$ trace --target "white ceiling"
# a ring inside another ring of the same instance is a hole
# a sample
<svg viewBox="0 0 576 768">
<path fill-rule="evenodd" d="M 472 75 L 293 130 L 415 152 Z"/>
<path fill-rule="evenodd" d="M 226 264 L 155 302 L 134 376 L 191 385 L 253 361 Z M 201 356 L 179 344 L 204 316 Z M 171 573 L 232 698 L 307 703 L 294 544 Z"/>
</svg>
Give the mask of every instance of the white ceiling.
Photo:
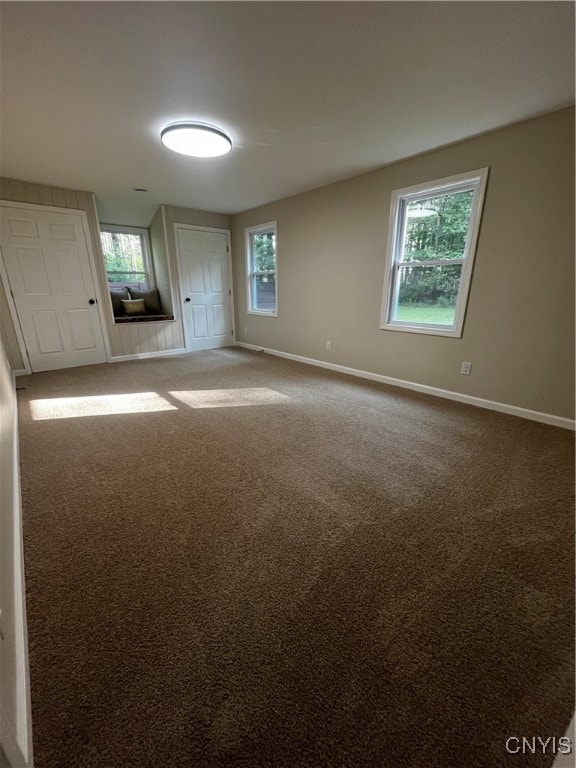
<svg viewBox="0 0 576 768">
<path fill-rule="evenodd" d="M 570 2 L 520 2 L 2 2 L 1 7 L 1 101 L 0 168 L 3 176 L 96 192 L 101 221 L 147 226 L 159 202 L 231 214 L 385 165 L 396 160 L 574 103 L 574 5 Z M 181 119 L 195 119 L 219 125 L 233 137 L 234 149 L 222 159 L 190 159 L 163 148 L 158 136 L 162 126 Z M 133 192 L 134 187 L 148 187 L 148 194 Z"/>
</svg>

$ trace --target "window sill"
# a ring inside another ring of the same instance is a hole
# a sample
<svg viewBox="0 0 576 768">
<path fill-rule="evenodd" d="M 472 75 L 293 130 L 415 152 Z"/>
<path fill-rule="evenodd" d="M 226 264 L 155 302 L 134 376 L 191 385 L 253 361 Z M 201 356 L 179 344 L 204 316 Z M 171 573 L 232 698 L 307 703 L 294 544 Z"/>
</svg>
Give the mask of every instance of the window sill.
<svg viewBox="0 0 576 768">
<path fill-rule="evenodd" d="M 460 338 L 462 337 L 462 330 L 455 328 L 444 328 L 436 326 L 405 325 L 388 323 L 380 327 L 380 330 L 388 330 L 406 332 L 410 333 Z"/>
<path fill-rule="evenodd" d="M 114 318 L 114 324 L 140 323 L 149 322 L 159 322 L 174 321 L 174 315 L 133 315 L 135 316 L 117 317 Z"/>
<path fill-rule="evenodd" d="M 260 310 L 262 311 L 254 310 L 249 310 L 248 309 L 247 314 L 261 316 L 275 317 L 279 316 L 277 311 L 272 311 Z"/>
</svg>

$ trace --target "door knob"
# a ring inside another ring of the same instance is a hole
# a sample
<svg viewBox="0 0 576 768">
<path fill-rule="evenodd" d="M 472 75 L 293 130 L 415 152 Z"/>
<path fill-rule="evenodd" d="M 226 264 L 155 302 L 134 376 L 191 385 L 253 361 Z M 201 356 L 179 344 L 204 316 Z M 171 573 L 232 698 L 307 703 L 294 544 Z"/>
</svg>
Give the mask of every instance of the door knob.
<svg viewBox="0 0 576 768">
<path fill-rule="evenodd" d="M 191 300 L 188 296 L 185 300 L 185 302 L 190 302 Z"/>
<path fill-rule="evenodd" d="M 97 302 L 93 299 L 90 299 L 88 303 L 91 305 L 93 305 Z"/>
</svg>

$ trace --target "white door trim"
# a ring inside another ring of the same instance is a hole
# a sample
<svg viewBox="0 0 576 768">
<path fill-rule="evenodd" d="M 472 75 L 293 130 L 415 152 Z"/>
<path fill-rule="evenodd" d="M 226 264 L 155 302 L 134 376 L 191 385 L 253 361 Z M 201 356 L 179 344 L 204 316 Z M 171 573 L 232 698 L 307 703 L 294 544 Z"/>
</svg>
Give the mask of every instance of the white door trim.
<svg viewBox="0 0 576 768">
<path fill-rule="evenodd" d="M 182 320 L 182 325 L 186 350 L 188 351 L 188 340 L 186 337 L 186 329 L 183 314 L 183 309 L 184 297 L 182 292 L 181 275 L 181 258 L 178 240 L 178 229 L 184 229 L 207 232 L 221 233 L 226 235 L 228 262 L 228 266 L 230 293 L 229 297 L 230 303 L 230 317 L 232 328 L 233 344 L 236 340 L 234 294 L 234 288 L 232 262 L 231 232 L 229 229 L 191 225 L 174 222 L 173 227 L 176 252 L 177 259 L 176 259 L 179 302 L 179 309 Z"/>
<path fill-rule="evenodd" d="M 32 370 L 19 319 L 6 268 L 2 251 L 0 245 L 0 275 L 7 300 L 10 313 L 18 344 L 19 349 L 24 366 L 24 370 L 26 374 L 31 374 Z"/>
<path fill-rule="evenodd" d="M 16 201 L 0 200 L 0 207 L 35 210 L 41 212 L 50 212 L 69 215 L 80 215 L 87 249 L 89 266 L 93 282 L 103 341 L 106 361 L 110 363 L 111 355 L 110 343 L 108 336 L 108 327 L 104 312 L 100 282 L 96 266 L 87 212 L 83 209 L 63 208 L 38 204 L 22 203 Z M 26 373 L 31 373 L 32 371 L 13 296 L 3 256 L 0 248 L 0 275 L 6 295 L 22 358 L 24 362 Z"/>
</svg>

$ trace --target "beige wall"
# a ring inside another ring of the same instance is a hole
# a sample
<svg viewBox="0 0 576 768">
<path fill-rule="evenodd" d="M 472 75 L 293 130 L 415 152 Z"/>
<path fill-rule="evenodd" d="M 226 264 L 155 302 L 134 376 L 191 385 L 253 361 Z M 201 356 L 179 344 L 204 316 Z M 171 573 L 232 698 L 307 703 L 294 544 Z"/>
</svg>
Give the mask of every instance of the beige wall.
<svg viewBox="0 0 576 768">
<path fill-rule="evenodd" d="M 234 217 L 234 246 L 237 337 L 239 341 L 567 418 L 574 418 L 574 109 L 566 109 L 391 165 L 377 171 L 251 210 Z M 491 167 L 464 329 L 462 339 L 379 330 L 391 191 L 396 189 L 484 167 Z M 278 318 L 258 317 L 246 313 L 245 261 L 243 228 L 274 220 L 278 221 Z M 472 376 L 460 375 L 461 361 L 473 362 Z M 325 350 L 325 340 L 332 341 L 332 352 Z"/>
<path fill-rule="evenodd" d="M 217 213 L 200 210 L 174 206 L 164 205 L 165 216 L 167 229 L 167 237 L 170 251 L 175 255 L 174 227 L 174 223 L 185 224 L 193 226 L 217 228 L 222 229 L 230 229 L 232 218 L 226 214 Z"/>
<path fill-rule="evenodd" d="M 169 260 L 165 233 L 163 212 L 161 207 L 159 207 L 148 228 L 153 256 L 153 264 L 155 284 L 158 291 L 162 309 L 165 314 L 174 314 L 174 301 L 172 293 L 171 275 L 169 267 Z"/>
<path fill-rule="evenodd" d="M 17 404 L 12 372 L 6 355 L 4 334 L 0 331 L 0 604 L 2 608 L 2 629 L 3 637 L 0 643 L 0 699 L 2 703 L 2 716 L 0 720 L 0 744 L 11 765 L 25 767 L 32 764 L 32 741 L 30 709 L 24 577 L 22 546 L 22 529 L 20 497 L 18 444 L 16 418 Z"/>
</svg>

